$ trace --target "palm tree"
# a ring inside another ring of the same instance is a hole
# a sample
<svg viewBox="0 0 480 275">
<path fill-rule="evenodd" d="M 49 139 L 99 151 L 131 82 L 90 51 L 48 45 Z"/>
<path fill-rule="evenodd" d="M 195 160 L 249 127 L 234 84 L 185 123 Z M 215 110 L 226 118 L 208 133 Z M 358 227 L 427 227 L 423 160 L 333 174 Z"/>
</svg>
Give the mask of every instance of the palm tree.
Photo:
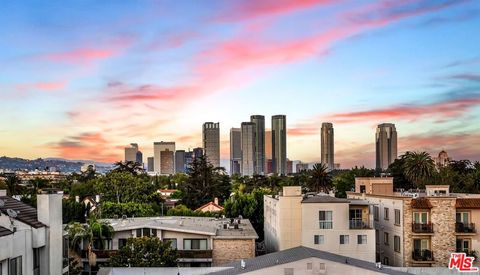
<svg viewBox="0 0 480 275">
<path fill-rule="evenodd" d="M 418 188 L 422 186 L 431 179 L 434 174 L 436 170 L 435 163 L 429 154 L 425 152 L 412 152 L 408 151 L 400 157 L 404 161 L 403 168 L 404 172 L 404 176 Z"/>
<path fill-rule="evenodd" d="M 12 175 L 7 175 L 5 181 L 7 189 L 7 195 L 10 196 L 19 195 L 19 189 L 20 179 L 14 174 Z"/>
<path fill-rule="evenodd" d="M 327 193 L 331 190 L 332 186 L 332 178 L 329 171 L 328 172 L 328 168 L 325 164 L 321 163 L 318 163 L 314 165 L 312 170 L 309 170 L 309 174 L 307 186 L 310 191 L 318 192 L 322 191 L 326 193 Z"/>
</svg>

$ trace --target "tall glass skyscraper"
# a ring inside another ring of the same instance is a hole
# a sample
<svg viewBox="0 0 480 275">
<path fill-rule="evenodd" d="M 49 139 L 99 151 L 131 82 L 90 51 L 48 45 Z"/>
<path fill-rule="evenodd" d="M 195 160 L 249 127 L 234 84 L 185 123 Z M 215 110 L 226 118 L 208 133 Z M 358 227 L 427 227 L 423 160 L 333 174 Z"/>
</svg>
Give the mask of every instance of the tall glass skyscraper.
<svg viewBox="0 0 480 275">
<path fill-rule="evenodd" d="M 242 153 L 241 170 L 243 176 L 251 176 L 254 174 L 255 144 L 255 123 L 249 122 L 243 122 L 241 125 L 241 135 Z"/>
<path fill-rule="evenodd" d="M 276 115 L 272 117 L 272 125 L 271 129 L 272 133 L 272 160 L 273 160 L 272 164 L 273 172 L 282 175 L 286 175 L 286 164 L 287 160 L 286 151 L 286 135 L 287 131 L 286 126 L 286 115 Z"/>
<path fill-rule="evenodd" d="M 379 125 L 378 126 L 376 132 L 376 169 L 383 171 L 387 170 L 389 166 L 397 157 L 397 132 L 394 124 L 390 123 L 384 123 Z"/>
<path fill-rule="evenodd" d="M 204 153 L 208 161 L 215 167 L 220 167 L 220 130 L 219 123 L 207 122 L 203 124 L 202 133 L 202 137 Z"/>
<path fill-rule="evenodd" d="M 328 168 L 329 170 L 333 170 L 334 168 L 334 131 L 333 124 L 331 123 L 322 123 L 321 132 L 321 163 L 325 164 Z"/>
<path fill-rule="evenodd" d="M 242 154 L 241 145 L 242 147 L 241 138 L 241 128 L 231 128 L 230 133 L 230 174 L 232 175 L 237 174 L 241 174 L 241 170 L 240 168 L 241 166 Z"/>
<path fill-rule="evenodd" d="M 265 174 L 265 167 L 264 169 L 265 161 L 265 117 L 262 115 L 251 115 L 250 121 L 255 124 L 254 135 L 254 174 L 258 174 L 262 175 Z"/>
</svg>

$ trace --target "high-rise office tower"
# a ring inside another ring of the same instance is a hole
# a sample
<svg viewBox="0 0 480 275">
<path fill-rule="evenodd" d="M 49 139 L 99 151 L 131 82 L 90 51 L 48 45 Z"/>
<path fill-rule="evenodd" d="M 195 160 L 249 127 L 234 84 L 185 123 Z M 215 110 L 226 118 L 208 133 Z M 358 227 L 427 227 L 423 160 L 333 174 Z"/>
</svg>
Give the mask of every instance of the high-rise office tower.
<svg viewBox="0 0 480 275">
<path fill-rule="evenodd" d="M 322 163 L 327 166 L 329 170 L 333 170 L 334 168 L 334 131 L 333 124 L 331 123 L 322 123 L 321 132 L 321 163 Z"/>
<path fill-rule="evenodd" d="M 255 123 L 254 140 L 254 174 L 258 174 L 262 175 L 266 173 L 264 168 L 265 164 L 265 119 L 263 115 L 252 115 L 250 119 L 252 123 Z"/>
<path fill-rule="evenodd" d="M 241 128 L 231 128 L 230 131 L 230 174 L 232 175 L 241 173 L 240 167 L 241 167 L 242 152 L 241 149 L 242 144 L 241 141 Z"/>
<path fill-rule="evenodd" d="M 131 143 L 129 146 L 124 148 L 125 154 L 124 162 L 125 160 L 125 162 L 129 161 L 136 162 L 137 160 L 138 144 L 136 143 Z"/>
<path fill-rule="evenodd" d="M 186 172 L 185 161 L 185 150 L 178 150 L 176 151 L 175 152 L 175 173 L 184 173 Z"/>
<path fill-rule="evenodd" d="M 276 115 L 272 117 L 272 160 L 273 160 L 272 164 L 273 172 L 282 175 L 286 175 L 286 164 L 287 160 L 286 151 L 286 135 L 287 131 L 286 126 L 286 115 Z"/>
<path fill-rule="evenodd" d="M 154 170 L 157 174 L 161 174 L 168 175 L 174 174 L 174 162 L 175 142 L 165 142 L 154 142 Z"/>
<path fill-rule="evenodd" d="M 266 130 L 265 133 L 265 163 L 264 167 L 265 171 L 265 174 L 268 174 L 273 173 L 272 164 L 272 134 L 271 130 Z"/>
<path fill-rule="evenodd" d="M 154 172 L 154 157 L 148 157 L 147 160 L 147 171 L 150 172 Z"/>
<path fill-rule="evenodd" d="M 136 156 L 136 162 L 142 166 L 143 168 L 143 153 L 141 151 L 137 151 Z"/>
<path fill-rule="evenodd" d="M 251 176 L 254 174 L 255 164 L 254 166 L 255 152 L 255 127 L 256 127 L 255 123 L 249 122 L 243 122 L 241 125 L 241 142 L 242 146 L 241 148 L 242 152 L 241 169 L 243 176 Z"/>
<path fill-rule="evenodd" d="M 220 167 L 220 130 L 219 123 L 207 122 L 203 124 L 202 135 L 203 147 L 205 155 L 208 161 L 215 167 Z"/>
<path fill-rule="evenodd" d="M 397 134 L 396 129 L 394 124 L 390 123 L 385 123 L 378 125 L 376 132 L 376 169 L 382 171 L 386 170 L 389 166 L 397 157 Z"/>
</svg>

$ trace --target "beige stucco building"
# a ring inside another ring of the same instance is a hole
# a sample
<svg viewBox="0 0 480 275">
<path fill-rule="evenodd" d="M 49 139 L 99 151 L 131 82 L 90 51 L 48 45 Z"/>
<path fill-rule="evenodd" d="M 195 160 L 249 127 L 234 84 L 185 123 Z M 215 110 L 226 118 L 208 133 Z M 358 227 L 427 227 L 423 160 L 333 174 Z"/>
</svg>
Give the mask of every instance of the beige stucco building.
<svg viewBox="0 0 480 275">
<path fill-rule="evenodd" d="M 393 178 L 388 177 L 380 178 L 356 178 L 355 192 L 347 192 L 348 198 L 363 199 L 375 205 L 373 213 L 376 238 L 376 260 L 388 265 L 411 267 L 447 266 L 451 252 L 464 251 L 468 254 L 480 250 L 480 238 L 476 232 L 475 222 L 480 222 L 480 195 L 449 193 L 449 185 L 427 185 L 425 190 L 420 190 L 414 193 L 410 192 L 393 192 Z"/>
<path fill-rule="evenodd" d="M 279 251 L 299 246 L 304 246 L 337 254 L 352 257 L 371 262 L 375 261 L 375 233 L 373 229 L 371 213 L 369 203 L 363 200 L 353 199 L 342 199 L 323 194 L 302 195 L 300 186 L 296 186 L 283 187 L 283 193 L 277 196 L 264 196 L 264 220 L 265 244 L 268 252 Z"/>
</svg>

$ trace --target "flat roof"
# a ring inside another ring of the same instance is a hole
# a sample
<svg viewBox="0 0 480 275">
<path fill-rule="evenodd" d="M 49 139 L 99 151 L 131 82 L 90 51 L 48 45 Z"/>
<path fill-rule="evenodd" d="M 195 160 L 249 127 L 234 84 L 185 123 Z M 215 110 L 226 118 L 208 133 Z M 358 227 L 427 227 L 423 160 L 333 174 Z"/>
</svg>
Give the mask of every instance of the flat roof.
<svg viewBox="0 0 480 275">
<path fill-rule="evenodd" d="M 230 223 L 230 219 L 220 219 L 209 217 L 196 217 L 174 216 L 164 216 L 162 217 L 142 217 L 121 219 L 102 219 L 105 221 L 109 222 L 115 232 L 133 230 L 146 227 L 147 228 L 196 234 L 204 235 L 208 235 L 218 239 L 256 239 L 259 237 L 248 219 L 241 219 L 237 229 L 224 229 L 223 225 Z"/>
</svg>

